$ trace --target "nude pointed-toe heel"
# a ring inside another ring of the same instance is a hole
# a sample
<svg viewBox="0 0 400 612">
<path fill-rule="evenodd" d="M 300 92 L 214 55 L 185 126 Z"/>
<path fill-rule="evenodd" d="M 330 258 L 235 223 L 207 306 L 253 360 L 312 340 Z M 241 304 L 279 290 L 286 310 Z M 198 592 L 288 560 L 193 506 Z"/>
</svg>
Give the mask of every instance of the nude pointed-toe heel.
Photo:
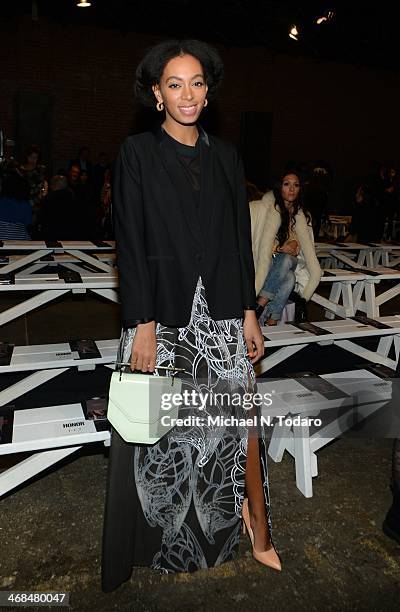
<svg viewBox="0 0 400 612">
<path fill-rule="evenodd" d="M 250 518 L 248 506 L 248 502 L 247 497 L 243 503 L 242 515 L 243 521 L 243 533 L 248 533 L 252 545 L 253 551 L 253 558 L 262 564 L 272 568 L 278 571 L 281 571 L 281 562 L 279 557 L 272 543 L 271 542 L 270 548 L 264 551 L 256 551 L 254 547 L 254 535 L 250 523 Z"/>
<path fill-rule="evenodd" d="M 262 564 L 272 568 L 278 571 L 282 570 L 280 559 L 275 549 L 272 544 L 269 550 L 261 552 L 255 551 L 253 547 L 253 555 L 254 559 Z"/>
</svg>

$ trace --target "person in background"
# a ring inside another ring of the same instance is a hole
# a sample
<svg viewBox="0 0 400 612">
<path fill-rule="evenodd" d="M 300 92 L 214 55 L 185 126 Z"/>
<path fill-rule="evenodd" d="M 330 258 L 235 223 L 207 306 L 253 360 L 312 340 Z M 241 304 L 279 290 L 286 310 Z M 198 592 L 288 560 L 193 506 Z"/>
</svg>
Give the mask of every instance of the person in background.
<svg viewBox="0 0 400 612">
<path fill-rule="evenodd" d="M 296 298 L 304 310 L 305 303 L 310 299 L 320 281 L 321 269 L 315 251 L 313 234 L 310 215 L 303 205 L 300 177 L 295 172 L 285 173 L 274 191 L 267 192 L 260 202 L 250 202 L 253 254 L 255 269 L 255 288 L 257 296 L 257 315 L 259 320 L 266 310 L 267 325 L 276 325 L 280 319 L 284 308 L 292 291 L 296 288 Z"/>
<path fill-rule="evenodd" d="M 22 175 L 28 180 L 30 187 L 30 191 L 29 200 L 32 207 L 32 214 L 33 212 L 31 233 L 32 239 L 36 239 L 39 231 L 39 222 L 40 210 L 42 203 L 42 199 L 47 195 L 48 189 L 48 183 L 46 179 L 46 170 L 45 166 L 41 164 L 41 149 L 36 145 L 31 145 L 26 152 L 23 163 L 19 169 Z"/>
<path fill-rule="evenodd" d="M 314 164 L 305 187 L 304 194 L 304 198 L 305 206 L 311 216 L 314 236 L 317 241 L 320 233 L 322 220 L 328 214 L 328 207 L 329 195 L 332 185 L 332 173 L 327 163 L 320 160 Z"/>
<path fill-rule="evenodd" d="M 80 207 L 81 224 L 82 232 L 84 233 L 85 239 L 92 240 L 99 237 L 99 231 L 96 223 L 97 221 L 96 217 L 97 213 L 97 202 L 95 196 L 95 192 L 93 184 L 89 179 L 89 173 L 85 170 L 81 170 L 79 187 L 76 191 L 76 195 L 78 199 Z"/>
<path fill-rule="evenodd" d="M 81 171 L 79 165 L 75 163 L 72 163 L 67 174 L 68 187 L 76 196 L 78 192 L 81 185 L 80 177 Z"/>
<path fill-rule="evenodd" d="M 93 177 L 93 168 L 92 163 L 90 160 L 90 151 L 88 147 L 84 146 L 79 149 L 77 158 L 70 161 L 67 168 L 68 173 L 72 165 L 77 165 L 81 173 L 83 171 L 87 172 L 89 181 L 92 181 Z"/>
<path fill-rule="evenodd" d="M 93 170 L 93 180 L 95 191 L 97 196 L 100 197 L 100 193 L 105 179 L 105 175 L 107 171 L 111 168 L 108 158 L 107 154 L 105 152 L 101 152 L 98 158 L 98 162 L 94 165 Z"/>
<path fill-rule="evenodd" d="M 43 238 L 50 241 L 65 240 L 81 239 L 80 220 L 81 213 L 77 199 L 74 194 L 68 187 L 68 182 L 66 177 L 62 175 L 54 175 L 50 181 L 50 188 L 48 196 L 44 199 L 40 217 L 41 233 Z"/>
<path fill-rule="evenodd" d="M 104 182 L 101 190 L 100 199 L 100 204 L 97 213 L 97 222 L 100 229 L 100 234 L 103 239 L 113 239 L 114 237 L 112 218 L 112 203 L 111 196 L 112 198 L 111 185 L 111 170 L 107 169 L 104 176 Z"/>
<path fill-rule="evenodd" d="M 383 234 L 385 219 L 385 212 L 382 205 L 375 196 L 372 189 L 366 182 L 357 187 L 355 194 L 355 203 L 352 215 L 352 219 L 346 236 L 343 242 L 356 242 L 364 244 L 381 241 Z"/>
<path fill-rule="evenodd" d="M 43 196 L 43 189 L 45 188 L 46 174 L 46 170 L 45 166 L 41 164 L 41 149 L 36 145 L 31 145 L 27 150 L 25 154 L 24 160 L 20 167 L 20 172 L 29 181 L 30 189 L 29 200 L 33 209 L 34 213 L 39 209 L 41 200 Z"/>
<path fill-rule="evenodd" d="M 85 186 L 88 185 L 89 176 L 86 170 L 81 170 L 80 179 L 80 184 L 81 186 Z"/>
<path fill-rule="evenodd" d="M 384 183 L 384 189 L 383 206 L 387 224 L 386 234 L 385 238 L 389 240 L 392 239 L 393 229 L 393 220 L 399 217 L 400 178 L 396 166 L 392 163 L 388 163 L 386 169 L 386 175 Z"/>
<path fill-rule="evenodd" d="M 4 176 L 0 200 L 0 240 L 30 240 L 31 238 L 29 231 L 32 224 L 33 212 L 29 201 L 30 193 L 30 185 L 26 178 L 24 177 L 15 169 Z"/>
</svg>

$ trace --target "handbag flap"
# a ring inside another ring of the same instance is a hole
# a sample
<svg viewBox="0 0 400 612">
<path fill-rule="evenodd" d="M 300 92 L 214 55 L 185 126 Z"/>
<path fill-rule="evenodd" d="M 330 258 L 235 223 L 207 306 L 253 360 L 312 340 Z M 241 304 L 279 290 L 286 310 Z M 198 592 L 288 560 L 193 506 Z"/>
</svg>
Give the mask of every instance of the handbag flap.
<svg viewBox="0 0 400 612">
<path fill-rule="evenodd" d="M 132 423 L 155 423 L 164 415 L 173 413 L 177 413 L 178 406 L 174 404 L 172 395 L 181 393 L 181 379 L 174 379 L 173 383 L 171 377 L 141 374 L 113 372 L 110 385 L 109 394 L 109 412 L 113 410 L 113 406 L 122 413 L 127 420 Z"/>
</svg>

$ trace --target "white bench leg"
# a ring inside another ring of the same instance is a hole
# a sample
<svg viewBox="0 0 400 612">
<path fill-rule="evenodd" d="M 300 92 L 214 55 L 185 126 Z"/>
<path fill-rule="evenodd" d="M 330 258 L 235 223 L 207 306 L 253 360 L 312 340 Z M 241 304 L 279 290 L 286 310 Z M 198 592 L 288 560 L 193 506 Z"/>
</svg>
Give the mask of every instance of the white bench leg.
<svg viewBox="0 0 400 612">
<path fill-rule="evenodd" d="M 69 369 L 70 368 L 55 368 L 50 370 L 40 370 L 28 376 L 16 383 L 0 391 L 0 406 L 10 403 L 15 399 L 56 377 Z"/>
<path fill-rule="evenodd" d="M 270 443 L 268 449 L 268 453 L 272 460 L 276 462 L 282 461 L 283 455 L 288 446 L 293 435 L 291 432 L 291 426 L 287 425 L 281 425 L 276 424 L 274 427 Z"/>
<path fill-rule="evenodd" d="M 296 474 L 296 485 L 306 498 L 310 498 L 313 494 L 312 487 L 311 452 L 308 426 L 293 426 L 294 444 L 294 450 Z"/>
<path fill-rule="evenodd" d="M 373 253 L 372 251 L 368 251 L 366 254 L 366 257 L 367 267 L 373 268 L 374 266 L 374 260 Z"/>
<path fill-rule="evenodd" d="M 272 354 L 265 357 L 255 365 L 255 372 L 257 377 L 264 373 L 278 364 L 287 359 L 297 352 L 301 350 L 307 346 L 307 344 L 302 344 L 300 345 L 291 345 L 279 348 Z M 268 344 L 264 343 L 267 350 L 268 350 Z"/>
<path fill-rule="evenodd" d="M 311 473 L 312 477 L 314 477 L 318 476 L 318 469 L 317 456 L 315 452 L 311 452 Z"/>
<path fill-rule="evenodd" d="M 366 282 L 365 289 L 366 311 L 367 316 L 373 318 L 379 317 L 379 307 L 376 302 L 375 283 L 373 282 Z"/>
<path fill-rule="evenodd" d="M 364 250 L 360 250 L 358 254 L 357 260 L 357 264 L 362 265 L 364 265 L 365 259 L 365 252 Z"/>
<path fill-rule="evenodd" d="M 394 340 L 395 342 L 397 337 L 397 336 L 386 336 L 379 338 L 379 342 L 378 347 L 376 352 L 380 355 L 385 356 L 383 357 L 388 357 L 391 348 Z"/>
<path fill-rule="evenodd" d="M 116 303 L 120 303 L 120 299 L 119 295 L 117 291 L 113 289 L 95 289 L 90 288 L 91 291 L 111 301 Z"/>
<path fill-rule="evenodd" d="M 353 302 L 354 310 L 356 313 L 359 308 L 360 304 L 363 293 L 365 289 L 365 281 L 357 281 L 354 286 L 353 291 Z"/>
<path fill-rule="evenodd" d="M 341 293 L 342 293 L 342 283 L 340 282 L 336 282 L 332 284 L 329 300 L 329 301 L 339 305 Z M 325 314 L 326 319 L 334 319 L 335 315 L 336 314 L 331 311 L 327 310 L 326 309 Z"/>
<path fill-rule="evenodd" d="M 346 316 L 351 317 L 355 315 L 355 309 L 353 299 L 352 285 L 348 282 L 344 282 L 342 289 L 342 295 L 343 305 L 345 310 Z"/>
<path fill-rule="evenodd" d="M 0 497 L 44 470 L 81 448 L 81 446 L 75 446 L 45 451 L 37 453 L 1 473 L 0 476 Z"/>
<path fill-rule="evenodd" d="M 398 336 L 394 336 L 394 341 L 395 355 L 395 359 L 396 363 L 398 363 L 400 355 L 400 337 Z"/>
</svg>

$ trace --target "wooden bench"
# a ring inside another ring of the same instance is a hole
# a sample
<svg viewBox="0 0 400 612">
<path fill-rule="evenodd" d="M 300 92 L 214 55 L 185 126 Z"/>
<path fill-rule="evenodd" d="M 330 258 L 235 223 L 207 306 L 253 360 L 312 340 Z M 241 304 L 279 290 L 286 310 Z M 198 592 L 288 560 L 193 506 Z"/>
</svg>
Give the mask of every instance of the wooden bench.
<svg viewBox="0 0 400 612">
<path fill-rule="evenodd" d="M 368 244 L 344 242 L 346 243 L 330 243 L 316 242 L 315 246 L 317 257 L 323 261 L 323 267 L 337 267 L 341 262 L 337 260 L 335 256 L 337 252 L 341 252 L 358 264 L 370 267 L 375 267 L 379 265 L 390 267 L 399 263 L 400 251 L 400 246 L 392 243 L 377 243 L 373 242 Z"/>
<path fill-rule="evenodd" d="M 74 254 L 59 252 L 52 252 L 42 256 L 38 261 L 46 261 L 47 265 L 52 266 L 64 263 L 76 263 L 80 259 L 73 255 Z M 111 251 L 105 252 L 91 253 L 90 257 L 96 260 L 110 264 L 115 266 L 116 258 L 116 254 Z M 20 262 L 26 256 L 22 254 L 8 254 L 0 252 L 0 274 L 1 272 L 1 267 L 11 263 Z"/>
<path fill-rule="evenodd" d="M 0 343 L 0 374 L 12 374 L 18 372 L 28 372 L 26 377 L 0 391 L 0 455 L 24 452 L 35 452 L 32 456 L 0 474 L 0 496 L 76 451 L 84 444 L 102 441 L 105 445 L 109 444 L 110 435 L 106 421 L 99 422 L 86 418 L 85 403 L 30 408 L 22 410 L 11 406 L 19 397 L 72 368 L 79 370 L 91 370 L 99 365 L 114 368 L 119 340 L 72 340 L 68 342 L 25 346 Z M 53 243 L 38 241 L 0 241 L 0 292 L 23 292 L 23 296 L 33 292 L 34 296 L 0 313 L 0 326 L 67 293 L 83 293 L 90 290 L 114 302 L 118 302 L 118 275 L 114 265 L 113 242 L 96 243 L 87 241 L 64 241 Z M 75 337 L 72 330 L 70 337 Z"/>
<path fill-rule="evenodd" d="M 398 359 L 400 348 L 400 315 L 392 315 L 384 317 L 380 317 L 370 323 L 361 322 L 350 318 L 328 321 L 319 321 L 311 324 L 305 323 L 285 323 L 278 327 L 262 327 L 265 343 L 265 357 L 255 366 L 256 374 L 260 375 L 311 344 L 316 343 L 322 345 L 333 344 L 374 363 L 380 363 L 389 367 L 395 367 Z M 367 337 L 378 337 L 379 341 L 376 351 L 371 350 L 357 344 L 356 340 Z M 394 344 L 396 355 L 395 361 L 389 357 L 389 351 Z M 277 349 L 274 353 L 269 353 L 272 348 Z"/>
<path fill-rule="evenodd" d="M 67 250 L 100 251 L 115 249 L 115 241 L 108 240 L 92 241 L 72 241 L 68 240 L 52 241 L 38 240 L 34 241 L 22 240 L 0 240 L 0 256 L 2 252 L 15 251 L 34 251 L 46 249 L 50 252 L 63 252 Z"/>
<path fill-rule="evenodd" d="M 365 275 L 365 278 L 356 283 L 353 288 L 353 301 L 355 310 L 359 310 L 366 313 L 370 317 L 379 317 L 380 311 L 380 306 L 388 301 L 398 297 L 400 294 L 400 271 L 392 268 L 388 268 L 381 266 L 365 266 L 348 258 L 347 254 L 339 251 L 335 251 L 335 258 L 354 271 Z M 389 289 L 377 295 L 376 292 L 376 285 L 378 285 L 383 281 L 393 281 L 396 283 Z"/>
<path fill-rule="evenodd" d="M 262 415 L 268 421 L 275 417 L 275 423 L 268 451 L 269 456 L 276 462 L 281 462 L 285 451 L 292 455 L 295 463 L 296 485 L 305 497 L 312 497 L 313 493 L 312 479 L 318 475 L 317 451 L 348 431 L 356 414 L 358 424 L 385 405 L 391 399 L 392 383 L 365 369 L 318 376 L 274 381 L 259 381 L 258 392 L 272 394 L 272 406 L 263 408 Z M 320 381 L 328 383 L 328 389 L 321 388 Z"/>
<path fill-rule="evenodd" d="M 0 313 L 0 326 L 5 324 L 70 292 L 76 294 L 90 291 L 114 302 L 119 302 L 119 296 L 116 290 L 118 286 L 118 274 L 116 268 L 105 263 L 83 254 L 85 258 L 76 263 L 65 262 L 47 272 L 43 270 L 48 264 L 45 260 L 27 265 L 26 258 L 5 265 L 0 268 L 0 293 L 19 292 L 24 292 L 24 298 L 26 292 L 37 292 L 34 296 L 24 300 L 20 303 L 5 310 Z"/>
<path fill-rule="evenodd" d="M 55 344 L 18 346 L 0 344 L 0 373 L 27 372 L 34 372 L 13 385 L 0 391 L 0 406 L 11 403 L 19 397 L 65 372 L 70 368 L 76 368 L 81 371 L 94 370 L 97 365 L 108 365 L 113 368 L 116 358 L 119 340 L 114 338 L 109 340 L 81 340 Z"/>
<path fill-rule="evenodd" d="M 343 317 L 350 317 L 356 315 L 356 310 L 353 297 L 354 286 L 357 282 L 365 280 L 368 276 L 364 273 L 338 268 L 323 269 L 323 275 L 321 278 L 320 283 L 310 300 L 327 309 L 326 318 L 332 318 L 336 315 Z M 328 284 L 332 284 L 329 298 L 324 297 L 318 293 L 318 289 Z"/>
<path fill-rule="evenodd" d="M 110 445 L 110 433 L 107 421 L 89 419 L 84 403 L 70 404 L 19 410 L 11 407 L 7 409 L 0 409 L 0 456 L 15 453 L 33 452 L 32 455 L 0 473 L 0 497 L 44 470 L 80 449 L 82 445 L 97 442 L 103 442 L 106 447 Z"/>
</svg>

